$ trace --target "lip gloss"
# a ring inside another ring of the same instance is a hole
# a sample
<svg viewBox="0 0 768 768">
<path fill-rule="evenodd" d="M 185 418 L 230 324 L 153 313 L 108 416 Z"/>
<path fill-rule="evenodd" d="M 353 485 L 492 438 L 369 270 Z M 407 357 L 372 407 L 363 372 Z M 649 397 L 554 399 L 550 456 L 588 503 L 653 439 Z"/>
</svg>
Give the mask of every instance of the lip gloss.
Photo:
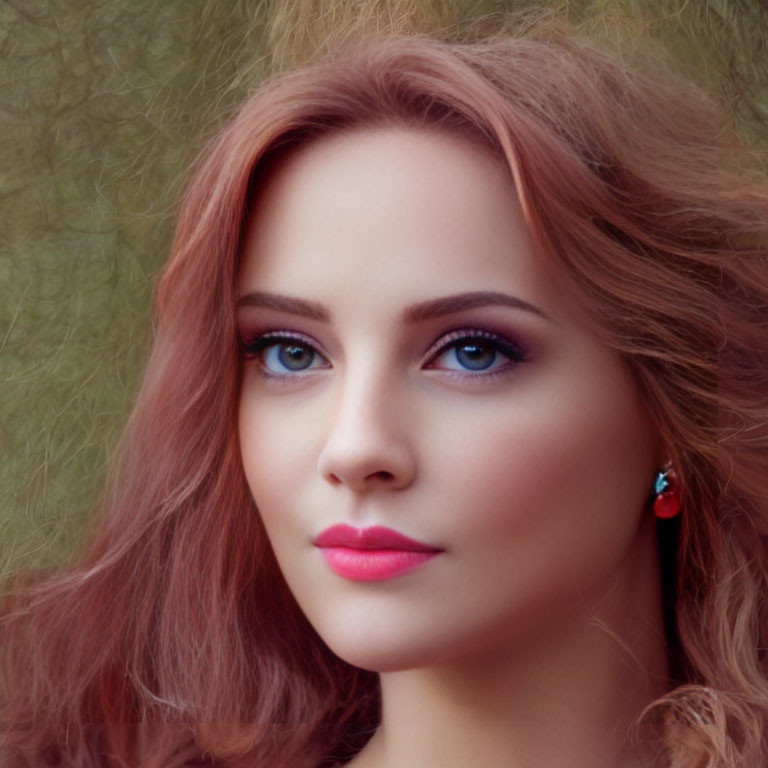
<svg viewBox="0 0 768 768">
<path fill-rule="evenodd" d="M 376 581 L 392 578 L 408 572 L 424 564 L 440 553 L 439 551 L 426 552 L 391 549 L 364 549 L 345 547 L 321 547 L 321 554 L 332 570 L 339 575 L 352 581 Z"/>
</svg>

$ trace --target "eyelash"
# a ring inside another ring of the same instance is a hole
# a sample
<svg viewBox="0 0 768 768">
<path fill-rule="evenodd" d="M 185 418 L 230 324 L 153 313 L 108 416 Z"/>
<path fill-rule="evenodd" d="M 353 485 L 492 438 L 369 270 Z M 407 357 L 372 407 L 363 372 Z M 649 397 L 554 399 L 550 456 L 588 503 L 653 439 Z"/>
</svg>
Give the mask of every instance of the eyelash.
<svg viewBox="0 0 768 768">
<path fill-rule="evenodd" d="M 456 329 L 445 334 L 429 347 L 426 356 L 430 363 L 449 350 L 460 348 L 459 342 L 469 342 L 480 340 L 489 344 L 490 348 L 508 358 L 508 363 L 490 371 L 479 370 L 475 373 L 463 372 L 453 369 L 438 369 L 456 378 L 489 381 L 511 374 L 519 364 L 527 360 L 527 353 L 522 346 L 495 332 L 475 327 Z M 295 332 L 282 330 L 265 332 L 255 336 L 248 342 L 240 341 L 240 348 L 245 360 L 257 362 L 259 374 L 266 379 L 279 383 L 294 382 L 313 371 L 327 368 L 325 366 L 284 374 L 277 374 L 266 371 L 262 363 L 262 356 L 269 348 L 290 345 L 307 348 L 320 357 L 325 359 L 311 340 L 303 335 Z"/>
</svg>

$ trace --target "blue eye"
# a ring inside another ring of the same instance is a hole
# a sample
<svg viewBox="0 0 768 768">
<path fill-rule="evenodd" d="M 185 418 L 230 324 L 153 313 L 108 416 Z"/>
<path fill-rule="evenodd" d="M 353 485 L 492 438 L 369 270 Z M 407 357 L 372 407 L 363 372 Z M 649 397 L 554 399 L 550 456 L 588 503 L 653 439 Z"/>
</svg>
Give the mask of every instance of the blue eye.
<svg viewBox="0 0 768 768">
<path fill-rule="evenodd" d="M 460 376 L 485 379 L 509 373 L 520 363 L 526 359 L 526 354 L 518 345 L 497 334 L 475 328 L 455 330 L 438 340 L 427 353 L 428 364 L 426 368 L 453 372 Z M 262 334 L 249 343 L 240 343 L 245 358 L 256 362 L 263 377 L 278 380 L 294 379 L 311 370 L 330 368 L 330 364 L 304 336 L 290 332 L 276 332 Z"/>
<path fill-rule="evenodd" d="M 314 369 L 328 367 L 325 360 L 314 347 L 301 337 L 284 334 L 266 334 L 257 338 L 249 344 L 241 346 L 246 358 L 255 359 L 260 365 L 263 375 L 270 377 L 286 377 Z"/>
<path fill-rule="evenodd" d="M 507 372 L 525 359 L 525 355 L 519 347 L 501 336 L 484 331 L 467 329 L 455 331 L 440 340 L 437 354 L 431 358 L 429 367 L 472 375 L 490 375 Z"/>
</svg>

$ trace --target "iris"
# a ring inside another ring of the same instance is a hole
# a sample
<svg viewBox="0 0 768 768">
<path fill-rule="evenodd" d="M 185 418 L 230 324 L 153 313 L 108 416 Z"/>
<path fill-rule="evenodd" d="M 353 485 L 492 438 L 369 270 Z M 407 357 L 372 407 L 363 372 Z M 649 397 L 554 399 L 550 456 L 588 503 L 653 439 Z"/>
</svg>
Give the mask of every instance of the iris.
<svg viewBox="0 0 768 768">
<path fill-rule="evenodd" d="M 496 356 L 496 351 L 488 345 L 477 343 L 469 343 L 455 346 L 456 358 L 461 365 L 471 370 L 482 370 L 491 366 L 495 360 Z"/>
<path fill-rule="evenodd" d="M 289 370 L 297 371 L 306 369 L 311 365 L 315 353 L 310 349 L 306 347 L 298 345 L 275 345 L 272 349 L 278 350 L 277 358 L 280 364 Z"/>
</svg>

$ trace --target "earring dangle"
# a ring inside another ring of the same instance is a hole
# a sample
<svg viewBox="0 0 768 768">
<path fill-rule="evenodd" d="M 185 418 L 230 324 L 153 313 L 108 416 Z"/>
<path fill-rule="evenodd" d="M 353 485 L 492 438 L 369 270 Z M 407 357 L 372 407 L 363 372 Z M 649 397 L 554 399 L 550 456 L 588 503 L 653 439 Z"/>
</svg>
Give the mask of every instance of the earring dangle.
<svg viewBox="0 0 768 768">
<path fill-rule="evenodd" d="M 676 516 L 679 513 L 682 503 L 680 495 L 680 490 L 677 483 L 677 478 L 670 461 L 662 470 L 657 473 L 654 489 L 656 496 L 653 505 L 654 514 L 657 518 L 664 519 L 669 519 Z"/>
</svg>

